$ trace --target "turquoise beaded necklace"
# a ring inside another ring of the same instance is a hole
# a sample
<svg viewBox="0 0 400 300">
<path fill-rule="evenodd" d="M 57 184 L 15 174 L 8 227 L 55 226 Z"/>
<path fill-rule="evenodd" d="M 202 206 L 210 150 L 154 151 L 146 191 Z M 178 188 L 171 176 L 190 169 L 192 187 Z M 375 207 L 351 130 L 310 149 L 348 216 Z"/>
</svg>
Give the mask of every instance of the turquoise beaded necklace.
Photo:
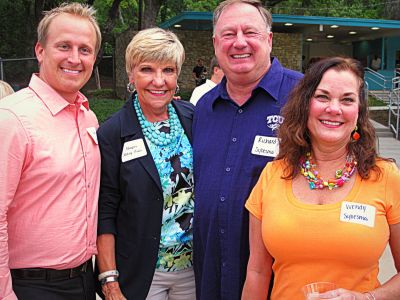
<svg viewBox="0 0 400 300">
<path fill-rule="evenodd" d="M 174 108 L 173 108 L 172 104 L 168 104 L 167 108 L 169 117 L 170 133 L 161 132 L 159 129 L 159 122 L 149 122 L 144 115 L 139 103 L 137 93 L 133 101 L 133 105 L 144 135 L 150 142 L 158 146 L 165 146 L 170 144 L 174 142 L 183 129 L 179 125 L 179 120 Z"/>
</svg>

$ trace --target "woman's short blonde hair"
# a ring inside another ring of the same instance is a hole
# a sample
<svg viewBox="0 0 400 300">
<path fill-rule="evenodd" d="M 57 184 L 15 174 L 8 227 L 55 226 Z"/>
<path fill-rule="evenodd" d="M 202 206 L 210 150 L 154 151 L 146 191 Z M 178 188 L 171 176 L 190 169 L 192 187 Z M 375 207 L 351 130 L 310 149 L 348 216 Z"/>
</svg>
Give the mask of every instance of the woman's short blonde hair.
<svg viewBox="0 0 400 300">
<path fill-rule="evenodd" d="M 13 93 L 14 93 L 14 91 L 10 85 L 8 83 L 1 80 L 0 81 L 0 99 L 1 99 Z"/>
<path fill-rule="evenodd" d="M 178 75 L 179 75 L 185 56 L 184 48 L 178 38 L 173 32 L 158 28 L 150 28 L 138 32 L 127 46 L 125 58 L 126 64 L 126 71 L 129 76 L 135 66 L 143 62 L 169 63 L 173 62 L 176 66 Z"/>
</svg>

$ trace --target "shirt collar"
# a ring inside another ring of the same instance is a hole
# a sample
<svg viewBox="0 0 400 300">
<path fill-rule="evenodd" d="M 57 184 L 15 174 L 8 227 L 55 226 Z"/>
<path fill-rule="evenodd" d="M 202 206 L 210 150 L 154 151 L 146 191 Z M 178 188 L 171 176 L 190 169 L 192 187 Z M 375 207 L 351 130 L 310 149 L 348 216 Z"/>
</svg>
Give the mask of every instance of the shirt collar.
<svg viewBox="0 0 400 300">
<path fill-rule="evenodd" d="M 206 80 L 206 85 L 207 85 L 212 88 L 216 86 L 217 84 L 211 80 L 207 79 Z"/>
<path fill-rule="evenodd" d="M 71 104 L 60 95 L 51 87 L 38 76 L 38 74 L 33 74 L 29 83 L 29 87 L 42 101 L 52 114 L 55 115 L 67 107 L 67 106 Z M 82 93 L 78 92 L 76 100 L 75 105 L 80 108 L 83 106 L 86 110 L 89 110 L 89 104 L 87 99 Z"/>
<path fill-rule="evenodd" d="M 272 58 L 271 63 L 270 69 L 268 71 L 261 80 L 256 88 L 261 88 L 265 90 L 275 101 L 279 101 L 278 97 L 282 81 L 283 75 L 283 68 L 281 64 L 279 62 L 277 58 Z"/>
<path fill-rule="evenodd" d="M 273 57 L 271 59 L 271 65 L 267 73 L 263 77 L 253 91 L 252 93 L 253 95 L 255 90 L 261 89 L 265 90 L 275 101 L 278 101 L 278 97 L 280 89 L 283 76 L 283 68 L 277 58 Z M 210 108 L 211 110 L 217 100 L 227 100 L 231 101 L 231 100 L 227 91 L 226 84 L 226 77 L 224 76 L 217 88 L 212 91 L 214 92 L 210 95 L 214 98 L 210 102 Z"/>
</svg>

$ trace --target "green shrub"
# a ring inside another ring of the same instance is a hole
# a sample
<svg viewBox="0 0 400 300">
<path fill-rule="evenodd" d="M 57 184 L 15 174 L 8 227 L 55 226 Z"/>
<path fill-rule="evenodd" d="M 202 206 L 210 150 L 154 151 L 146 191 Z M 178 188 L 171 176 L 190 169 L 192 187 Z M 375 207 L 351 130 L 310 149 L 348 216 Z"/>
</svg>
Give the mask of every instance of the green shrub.
<svg viewBox="0 0 400 300">
<path fill-rule="evenodd" d="M 368 106 L 372 107 L 373 106 L 384 106 L 388 105 L 384 102 L 372 96 L 369 96 L 368 99 Z"/>
<path fill-rule="evenodd" d="M 104 122 L 107 118 L 117 111 L 122 107 L 126 100 L 122 100 L 117 98 L 113 90 L 111 89 L 102 89 L 100 90 L 91 90 L 85 91 L 85 95 L 89 98 L 90 107 L 96 115 L 100 124 Z M 189 101 L 191 95 L 191 91 L 181 91 L 178 95 L 182 100 Z"/>
<path fill-rule="evenodd" d="M 90 107 L 96 115 L 100 124 L 102 123 L 110 116 L 121 108 L 125 102 L 125 101 L 116 98 L 112 99 L 108 98 L 104 98 L 90 97 L 89 100 Z"/>
</svg>

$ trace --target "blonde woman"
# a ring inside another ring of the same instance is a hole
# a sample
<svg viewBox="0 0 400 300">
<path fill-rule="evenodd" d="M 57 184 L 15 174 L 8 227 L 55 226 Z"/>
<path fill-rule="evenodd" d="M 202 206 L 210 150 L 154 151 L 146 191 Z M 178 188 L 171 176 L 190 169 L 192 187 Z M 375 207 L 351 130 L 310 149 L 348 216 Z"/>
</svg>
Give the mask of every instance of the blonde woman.
<svg viewBox="0 0 400 300">
<path fill-rule="evenodd" d="M 0 99 L 1 99 L 13 93 L 14 93 L 14 91 L 10 85 L 7 82 L 0 80 Z"/>
<path fill-rule="evenodd" d="M 191 127 L 193 107 L 189 102 L 172 100 L 177 88 L 177 81 L 184 59 L 184 49 L 174 33 L 158 28 L 142 30 L 132 40 L 126 49 L 126 69 L 129 79 L 129 88 L 132 94 L 123 108 L 102 125 L 98 132 L 102 161 L 102 171 L 99 203 L 98 256 L 99 279 L 102 286 L 102 293 L 105 299 L 159 299 L 182 300 L 195 299 L 195 286 L 192 265 L 192 225 L 194 201 L 193 196 L 193 173 L 191 137 Z"/>
</svg>

